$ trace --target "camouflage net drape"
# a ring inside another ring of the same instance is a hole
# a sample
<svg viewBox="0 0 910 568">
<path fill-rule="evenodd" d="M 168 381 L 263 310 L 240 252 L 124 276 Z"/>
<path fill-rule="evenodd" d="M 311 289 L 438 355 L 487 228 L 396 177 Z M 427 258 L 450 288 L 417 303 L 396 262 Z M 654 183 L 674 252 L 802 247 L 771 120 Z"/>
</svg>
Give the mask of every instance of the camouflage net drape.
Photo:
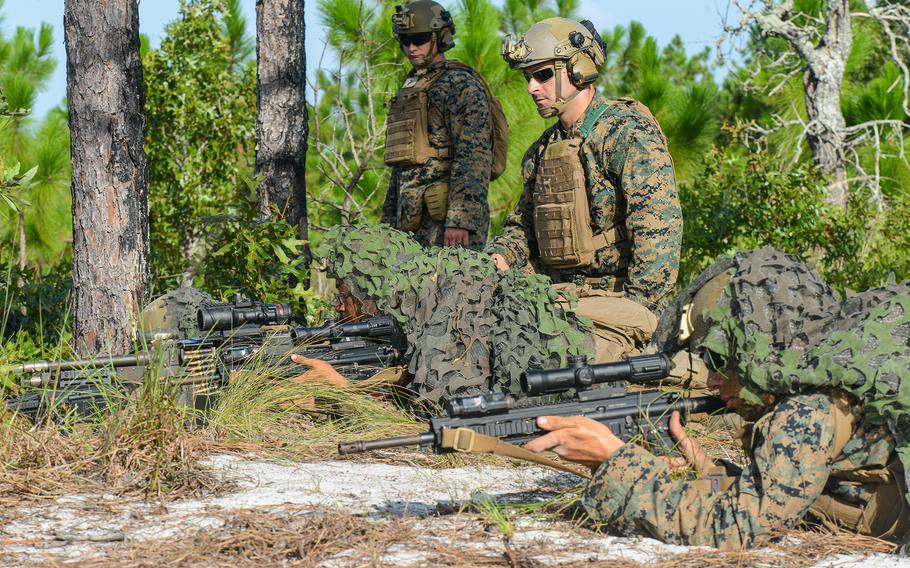
<svg viewBox="0 0 910 568">
<path fill-rule="evenodd" d="M 709 312 L 710 326 L 699 348 L 710 351 L 720 367 L 736 370 L 743 385 L 743 398 L 759 405 L 758 393 L 768 392 L 783 395 L 819 388 L 839 388 L 853 395 L 862 403 L 865 419 L 875 424 L 886 424 L 895 437 L 899 457 L 906 471 L 910 471 L 910 286 L 907 282 L 851 295 L 845 301 L 812 270 L 796 258 L 769 248 L 736 254 L 731 265 L 731 279 L 716 308 Z"/>
<path fill-rule="evenodd" d="M 589 323 L 576 317 L 573 311 L 560 308 L 557 301 L 563 297 L 552 288 L 545 277 L 511 271 L 499 272 L 487 255 L 459 248 L 422 248 L 406 234 L 386 226 L 356 225 L 335 227 L 328 232 L 316 253 L 326 262 L 328 273 L 345 281 L 354 296 L 367 305 L 374 304 L 378 312 L 392 315 L 407 331 L 410 361 L 408 370 L 412 378 L 409 388 L 426 400 L 438 403 L 448 396 L 497 391 L 520 395 L 519 374 L 529 367 L 556 367 L 566 365 L 566 355 L 593 352 L 593 342 L 587 333 Z M 574 309 L 575 298 L 567 298 Z"/>
</svg>

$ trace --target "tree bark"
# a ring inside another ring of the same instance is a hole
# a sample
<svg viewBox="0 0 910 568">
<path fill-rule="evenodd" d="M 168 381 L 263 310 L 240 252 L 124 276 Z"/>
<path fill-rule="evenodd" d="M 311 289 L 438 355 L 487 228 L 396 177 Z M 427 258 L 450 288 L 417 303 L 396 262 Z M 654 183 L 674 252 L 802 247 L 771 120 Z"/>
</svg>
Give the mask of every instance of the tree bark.
<svg viewBox="0 0 910 568">
<path fill-rule="evenodd" d="M 813 52 L 813 57 L 808 58 L 804 81 L 804 90 L 808 122 L 807 139 L 816 163 L 822 171 L 835 179 L 829 187 L 828 201 L 842 208 L 846 208 L 848 195 L 846 176 L 846 157 L 843 137 L 847 126 L 841 108 L 841 95 L 846 66 L 852 47 L 852 33 L 850 12 L 847 0 L 830 0 L 828 4 L 826 30 L 821 43 Z"/>
<path fill-rule="evenodd" d="M 763 12 L 750 14 L 763 35 L 780 37 L 786 40 L 807 65 L 804 75 L 804 93 L 808 122 L 806 129 L 806 138 L 812 152 L 815 164 L 825 173 L 833 177 L 829 190 L 827 201 L 845 209 L 848 198 L 848 190 L 846 178 L 846 156 L 844 139 L 846 124 L 841 108 L 841 94 L 846 65 L 852 46 L 851 18 L 848 0 L 828 0 L 827 5 L 825 28 L 817 45 L 813 45 L 813 35 L 810 29 L 796 24 L 790 18 L 793 12 L 793 1 L 789 0 L 777 4 L 769 0 Z"/>
<path fill-rule="evenodd" d="M 297 226 L 300 239 L 307 240 L 307 221 L 305 167 L 308 129 L 305 95 L 306 79 L 304 0 L 256 0 L 257 41 L 257 90 L 256 173 L 261 177 L 258 188 L 258 204 L 261 217 L 267 217 L 274 208 L 290 223 Z"/>
<path fill-rule="evenodd" d="M 847 206 L 846 159 L 843 136 L 846 125 L 840 106 L 840 102 L 845 60 L 831 58 L 820 75 L 810 67 L 804 75 L 804 89 L 808 123 L 806 137 L 816 165 L 826 174 L 832 176 L 833 180 L 829 187 L 827 201 L 842 208 Z"/>
<path fill-rule="evenodd" d="M 106 352 L 126 352 L 132 345 L 133 327 L 138 317 L 149 279 L 149 245 L 147 164 L 143 145 L 145 96 L 139 50 L 138 0 L 65 0 L 64 27 L 67 58 L 67 94 L 71 135 L 73 218 L 73 301 L 74 347 L 79 353 Z"/>
</svg>

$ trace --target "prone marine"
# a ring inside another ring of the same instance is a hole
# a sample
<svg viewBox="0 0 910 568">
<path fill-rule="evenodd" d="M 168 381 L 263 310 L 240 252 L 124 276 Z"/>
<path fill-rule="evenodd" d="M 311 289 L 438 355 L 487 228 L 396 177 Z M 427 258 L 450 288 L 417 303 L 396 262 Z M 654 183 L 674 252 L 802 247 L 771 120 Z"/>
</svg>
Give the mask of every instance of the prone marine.
<svg viewBox="0 0 910 568">
<path fill-rule="evenodd" d="M 688 460 L 702 478 L 690 481 L 670 478 L 671 465 L 635 444 L 621 442 L 600 424 L 580 417 L 539 417 L 538 426 L 550 432 L 526 445 L 531 451 L 551 450 L 569 460 L 592 467 L 593 476 L 581 500 L 590 517 L 623 534 L 643 534 L 671 543 L 737 549 L 763 544 L 779 530 L 810 522 L 906 544 L 910 533 L 910 513 L 905 472 L 910 462 L 910 342 L 910 286 L 906 283 L 853 295 L 843 301 L 818 275 L 794 257 L 766 248 L 721 259 L 691 283 L 668 307 L 655 334 L 655 344 L 665 352 L 688 346 L 703 356 L 711 371 L 708 383 L 731 408 L 752 421 L 742 440 L 750 462 L 743 470 L 712 462 L 698 444 L 687 436 L 676 414 L 671 419 L 671 432 Z"/>
</svg>

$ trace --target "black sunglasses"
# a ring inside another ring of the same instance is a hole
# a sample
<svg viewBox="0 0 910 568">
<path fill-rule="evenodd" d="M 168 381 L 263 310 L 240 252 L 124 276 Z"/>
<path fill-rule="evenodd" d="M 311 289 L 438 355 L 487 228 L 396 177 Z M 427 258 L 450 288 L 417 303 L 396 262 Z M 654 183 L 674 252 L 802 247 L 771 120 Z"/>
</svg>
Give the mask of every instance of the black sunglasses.
<svg viewBox="0 0 910 568">
<path fill-rule="evenodd" d="M 538 84 L 542 84 L 552 79 L 555 73 L 554 68 L 548 67 L 549 68 L 544 68 L 534 72 L 525 74 L 526 81 L 531 82 L 529 81 L 533 78 Z"/>
<path fill-rule="evenodd" d="M 398 40 L 402 46 L 417 45 L 422 45 L 427 43 L 432 40 L 433 32 L 424 32 L 422 33 L 399 35 Z"/>
</svg>

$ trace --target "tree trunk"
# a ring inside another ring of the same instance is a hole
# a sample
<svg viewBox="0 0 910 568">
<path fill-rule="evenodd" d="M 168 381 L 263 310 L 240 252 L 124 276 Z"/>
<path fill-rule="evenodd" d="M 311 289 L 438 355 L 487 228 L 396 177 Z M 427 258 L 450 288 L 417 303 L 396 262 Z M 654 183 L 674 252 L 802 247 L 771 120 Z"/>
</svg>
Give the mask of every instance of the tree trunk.
<svg viewBox="0 0 910 568">
<path fill-rule="evenodd" d="M 306 80 L 304 0 L 256 0 L 257 41 L 257 117 L 256 140 L 256 172 L 261 178 L 258 188 L 259 212 L 265 218 L 274 208 L 292 224 L 297 226 L 300 238 L 307 240 L 307 226 L 305 168 L 308 128 L 305 96 Z"/>
<path fill-rule="evenodd" d="M 840 100 L 844 67 L 845 62 L 832 58 L 825 68 L 826 75 L 820 77 L 810 68 L 805 72 L 804 87 L 808 124 L 806 136 L 816 164 L 825 173 L 834 178 L 830 186 L 827 201 L 842 208 L 847 205 L 846 159 L 842 134 L 846 126 L 840 105 Z"/>
<path fill-rule="evenodd" d="M 74 346 L 78 352 L 126 352 L 132 345 L 133 326 L 137 319 L 149 279 L 148 264 L 149 246 L 147 164 L 143 145 L 145 97 L 139 48 L 138 0 L 65 0 L 64 26 L 67 57 L 67 94 L 71 135 L 73 218 L 73 304 Z"/>
<path fill-rule="evenodd" d="M 830 186 L 827 201 L 842 208 L 846 208 L 848 196 L 844 136 L 846 125 L 841 106 L 841 94 L 846 66 L 852 47 L 852 29 L 848 0 L 829 0 L 827 11 L 826 28 L 822 41 L 809 58 L 804 78 L 804 89 L 808 121 L 807 140 L 812 151 L 815 162 L 823 172 L 834 177 Z"/>
</svg>

